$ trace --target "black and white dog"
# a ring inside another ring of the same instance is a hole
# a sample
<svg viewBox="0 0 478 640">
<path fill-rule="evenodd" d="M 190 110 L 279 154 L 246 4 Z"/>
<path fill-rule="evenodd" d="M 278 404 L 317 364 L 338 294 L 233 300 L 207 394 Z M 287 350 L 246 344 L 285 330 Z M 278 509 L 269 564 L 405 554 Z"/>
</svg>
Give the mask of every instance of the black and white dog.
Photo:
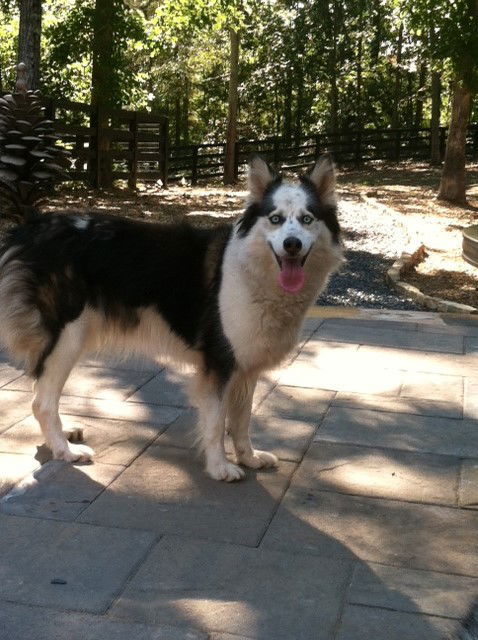
<svg viewBox="0 0 478 640">
<path fill-rule="evenodd" d="M 64 384 L 77 360 L 87 352 L 116 349 L 127 355 L 140 352 L 195 366 L 196 372 L 193 399 L 199 410 L 199 431 L 208 474 L 217 480 L 238 481 L 245 473 L 239 465 L 255 468 L 276 466 L 276 455 L 252 448 L 249 433 L 252 399 L 259 373 L 280 363 L 296 343 L 306 312 L 343 260 L 336 214 L 335 173 L 331 160 L 324 156 L 298 184 L 287 183 L 273 173 L 263 159 L 255 157 L 249 167 L 249 199 L 245 212 L 234 224 L 208 230 L 184 225 L 165 225 L 98 215 L 38 215 L 10 232 L 0 252 L 0 339 L 14 359 L 35 379 L 33 411 L 54 458 L 70 461 L 89 460 L 93 452 L 88 446 L 72 442 L 82 440 L 82 432 L 64 433 L 59 413 L 59 402 Z M 234 445 L 237 465 L 226 458 L 224 442 L 226 420 Z"/>
</svg>

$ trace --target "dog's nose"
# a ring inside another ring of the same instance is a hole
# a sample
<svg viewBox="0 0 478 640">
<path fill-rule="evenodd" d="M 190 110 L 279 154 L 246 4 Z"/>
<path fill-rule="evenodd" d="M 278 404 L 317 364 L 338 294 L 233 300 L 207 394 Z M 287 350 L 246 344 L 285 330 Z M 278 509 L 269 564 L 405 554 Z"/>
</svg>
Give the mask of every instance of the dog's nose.
<svg viewBox="0 0 478 640">
<path fill-rule="evenodd" d="M 296 237 L 291 236 L 284 239 L 283 246 L 288 255 L 295 257 L 299 253 L 302 248 L 302 242 Z"/>
</svg>

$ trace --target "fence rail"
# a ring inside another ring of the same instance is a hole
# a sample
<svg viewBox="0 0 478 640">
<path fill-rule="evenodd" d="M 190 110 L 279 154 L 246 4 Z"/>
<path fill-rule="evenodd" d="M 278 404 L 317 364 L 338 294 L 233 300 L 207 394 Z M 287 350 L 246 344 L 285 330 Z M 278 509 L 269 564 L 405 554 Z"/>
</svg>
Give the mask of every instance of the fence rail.
<svg viewBox="0 0 478 640">
<path fill-rule="evenodd" d="M 127 179 L 129 187 L 136 187 L 137 180 L 169 182 L 185 179 L 195 185 L 199 181 L 222 177 L 225 157 L 225 144 L 220 142 L 171 146 L 168 135 L 169 123 L 165 115 L 116 109 L 108 110 L 77 102 L 43 98 L 46 116 L 55 121 L 56 130 L 63 144 L 71 153 L 71 178 L 99 187 L 105 184 L 107 177 Z M 372 129 L 341 131 L 334 133 L 321 133 L 307 136 L 293 142 L 277 137 L 270 137 L 259 140 L 238 140 L 235 146 L 235 160 L 236 178 L 245 172 L 248 158 L 254 153 L 259 153 L 278 168 L 283 170 L 303 168 L 310 165 L 319 154 L 329 151 L 339 165 L 359 165 L 364 162 L 383 160 L 398 162 L 404 160 L 429 160 L 431 155 L 431 132 L 429 128 L 402 128 L 398 129 Z M 468 127 L 467 142 L 467 158 L 478 159 L 478 123 Z M 443 159 L 446 143 L 447 127 L 440 127 L 440 151 Z"/>
</svg>

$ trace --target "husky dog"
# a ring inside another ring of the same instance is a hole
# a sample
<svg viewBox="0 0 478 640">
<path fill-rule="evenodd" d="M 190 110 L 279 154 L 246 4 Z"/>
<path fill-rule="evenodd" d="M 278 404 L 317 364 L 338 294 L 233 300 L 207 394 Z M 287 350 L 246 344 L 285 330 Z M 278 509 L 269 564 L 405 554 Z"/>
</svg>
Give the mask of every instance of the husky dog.
<svg viewBox="0 0 478 640">
<path fill-rule="evenodd" d="M 306 313 L 342 261 L 336 206 L 334 165 L 327 156 L 319 160 L 311 172 L 296 184 L 283 182 L 258 155 L 249 165 L 249 199 L 244 214 L 232 225 L 208 229 L 179 225 L 166 225 L 100 215 L 33 215 L 30 220 L 10 232 L 0 252 L 0 341 L 34 379 L 33 411 L 55 460 L 88 461 L 94 452 L 82 443 L 82 433 L 64 433 L 59 413 L 60 394 L 74 365 L 84 353 L 117 349 L 125 355 L 140 353 L 194 366 L 196 370 L 193 399 L 199 410 L 199 433 L 208 475 L 217 480 L 235 481 L 245 476 L 240 464 L 255 469 L 277 465 L 277 456 L 252 448 L 249 431 L 253 393 L 259 373 L 280 363 L 296 343 Z M 224 443 L 226 419 L 236 454 L 236 464 L 226 458 Z"/>
</svg>

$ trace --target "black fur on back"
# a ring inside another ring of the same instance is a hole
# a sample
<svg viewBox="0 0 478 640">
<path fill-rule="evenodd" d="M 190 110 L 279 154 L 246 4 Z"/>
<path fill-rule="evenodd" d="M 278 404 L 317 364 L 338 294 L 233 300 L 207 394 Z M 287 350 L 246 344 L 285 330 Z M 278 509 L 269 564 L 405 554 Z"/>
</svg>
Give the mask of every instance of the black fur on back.
<svg viewBox="0 0 478 640">
<path fill-rule="evenodd" d="M 231 232 L 231 226 L 226 225 L 212 229 L 196 228 L 186 224 L 167 225 L 94 214 L 83 216 L 57 214 L 32 217 L 27 223 L 10 231 L 2 250 L 18 247 L 15 257 L 29 270 L 28 282 L 30 303 L 40 310 L 45 328 L 51 337 L 49 346 L 37 364 L 34 375 L 41 375 L 45 358 L 53 349 L 63 327 L 80 315 L 87 304 L 121 325 L 122 330 L 134 329 L 139 321 L 138 310 L 153 306 L 175 333 L 191 347 L 203 351 L 207 368 L 214 371 L 222 382 L 226 382 L 235 364 L 232 348 L 223 332 L 219 315 L 218 296 L 220 286 L 222 257 Z"/>
</svg>

